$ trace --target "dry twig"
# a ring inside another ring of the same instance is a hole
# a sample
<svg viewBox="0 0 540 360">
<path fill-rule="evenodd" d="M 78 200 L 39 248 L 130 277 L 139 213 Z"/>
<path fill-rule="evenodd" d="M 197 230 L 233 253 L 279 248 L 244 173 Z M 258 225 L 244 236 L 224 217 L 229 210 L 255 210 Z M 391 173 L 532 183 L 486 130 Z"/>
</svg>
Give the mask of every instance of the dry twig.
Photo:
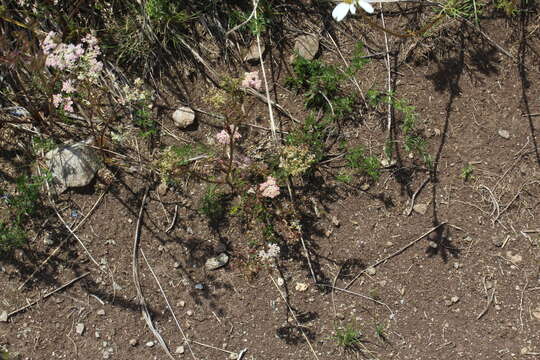
<svg viewBox="0 0 540 360">
<path fill-rule="evenodd" d="M 60 291 L 69 286 L 75 282 L 87 276 L 91 272 L 87 272 L 71 280 L 67 283 L 52 291 L 44 295 L 44 296 L 39 299 L 35 300 L 20 308 L 10 313 L 8 313 L 8 319 L 16 314 L 21 312 L 25 310 L 43 300 Z"/>
<path fill-rule="evenodd" d="M 142 217 L 148 193 L 148 187 L 147 187 L 144 194 L 140 209 L 134 238 L 132 260 L 132 267 L 133 279 L 137 294 L 137 296 L 143 317 L 147 325 L 170 359 L 174 359 L 167 346 L 164 340 L 154 325 L 143 294 L 140 282 L 138 264 L 138 257 L 140 238 L 140 232 L 142 221 Z"/>
<path fill-rule="evenodd" d="M 366 269 L 371 267 L 373 268 L 400 254 L 401 253 L 437 229 L 447 223 L 443 222 L 432 228 L 423 234 L 400 249 L 384 258 L 376 262 L 372 265 L 368 267 L 360 272 L 345 286 L 345 290 L 349 288 L 366 270 Z"/>
</svg>

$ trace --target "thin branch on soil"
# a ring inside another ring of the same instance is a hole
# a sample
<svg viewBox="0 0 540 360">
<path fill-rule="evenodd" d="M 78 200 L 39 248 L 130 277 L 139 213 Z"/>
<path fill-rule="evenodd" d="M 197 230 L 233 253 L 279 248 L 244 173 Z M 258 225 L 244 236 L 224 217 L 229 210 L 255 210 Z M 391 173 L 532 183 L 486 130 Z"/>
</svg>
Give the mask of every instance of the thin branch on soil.
<svg viewBox="0 0 540 360">
<path fill-rule="evenodd" d="M 413 245 L 421 240 L 440 227 L 446 224 L 446 222 L 443 222 L 432 228 L 405 246 L 393 253 L 371 265 L 367 267 L 356 275 L 345 287 L 344 289 L 348 289 L 367 269 L 371 267 L 374 268 L 379 265 L 394 257 L 398 255 Z"/>
<path fill-rule="evenodd" d="M 494 288 L 489 299 L 487 304 L 483 311 L 477 316 L 476 320 L 480 320 L 488 311 L 489 308 L 493 302 L 494 298 L 495 290 L 495 288 Z"/>
<path fill-rule="evenodd" d="M 276 132 L 276 126 L 272 107 L 268 83 L 263 59 L 261 46 L 260 41 L 260 34 L 257 30 L 256 37 L 257 45 L 261 67 L 265 89 L 269 115 L 270 127 L 272 134 L 273 139 L 275 143 L 278 143 L 278 138 Z M 253 0 L 254 12 L 255 17 L 257 17 L 257 10 L 258 2 L 257 0 Z"/>
<path fill-rule="evenodd" d="M 498 180 L 495 184 L 493 188 L 494 192 L 495 191 L 500 183 L 504 178 L 515 166 L 521 159 L 523 150 L 528 146 L 529 142 L 529 137 L 527 137 L 527 141 L 526 144 L 513 156 L 517 159 L 514 162 L 504 173 Z"/>
<path fill-rule="evenodd" d="M 25 310 L 43 300 L 60 291 L 69 286 L 75 282 L 85 277 L 91 273 L 87 272 L 71 280 L 67 283 L 52 291 L 44 295 L 44 296 L 39 299 L 35 300 L 20 308 L 8 314 L 8 319 L 13 316 Z"/>
<path fill-rule="evenodd" d="M 244 89 L 247 93 L 252 95 L 269 105 L 271 105 L 284 115 L 288 117 L 288 118 L 296 123 L 301 124 L 302 122 L 294 117 L 291 113 L 280 105 L 276 103 L 269 98 L 255 90 L 251 88 L 246 88 L 248 89 Z"/>
<path fill-rule="evenodd" d="M 173 218 L 171 222 L 169 227 L 165 230 L 165 233 L 169 233 L 167 232 L 171 231 L 175 224 L 177 219 L 178 209 L 178 205 L 175 205 L 175 208 Z"/>
<path fill-rule="evenodd" d="M 333 307 L 334 312 L 334 316 L 337 316 L 337 312 L 335 304 L 335 293 L 336 283 L 339 276 L 342 270 L 343 266 L 343 264 L 341 264 L 337 273 L 333 280 L 331 291 L 331 296 Z"/>
<path fill-rule="evenodd" d="M 18 290 L 22 289 L 26 283 L 32 279 L 38 271 L 40 271 L 43 266 L 55 255 L 70 237 L 69 234 L 48 257 L 40 264 L 37 268 L 18 288 Z M 88 218 L 93 212 L 101 201 L 108 189 L 108 187 L 101 195 L 90 210 L 86 215 L 73 229 L 75 232 L 79 227 L 83 225 Z"/>
<path fill-rule="evenodd" d="M 97 266 L 100 271 L 103 271 L 100 266 L 100 265 L 94 258 L 86 247 L 82 241 L 74 232 L 71 228 L 65 221 L 58 211 L 55 205 L 51 199 L 51 205 L 57 216 L 74 238 L 77 240 L 93 263 Z"/>
<path fill-rule="evenodd" d="M 141 312 L 146 323 L 149 328 L 162 347 L 169 358 L 174 360 L 174 358 L 170 352 L 162 337 L 154 325 L 143 294 L 140 282 L 138 264 L 138 255 L 140 239 L 140 231 L 142 223 L 142 217 L 149 188 L 146 186 L 138 217 L 134 239 L 132 259 L 132 267 L 133 279 L 137 294 L 137 299 L 141 308 Z"/>
<path fill-rule="evenodd" d="M 164 298 L 168 308 L 171 313 L 176 324 L 181 333 L 181 334 L 189 349 L 191 354 L 194 359 L 197 359 L 194 354 L 186 336 L 184 331 L 180 325 L 178 320 L 162 287 L 155 273 L 149 263 L 143 251 L 141 249 L 141 253 L 146 263 L 158 286 L 163 297 Z"/>
<path fill-rule="evenodd" d="M 391 314 L 391 319 L 395 319 L 395 315 L 389 306 L 386 304 L 371 297 L 355 292 L 342 288 L 336 287 L 320 283 L 322 284 L 318 284 L 318 285 L 326 287 L 330 287 L 333 289 L 337 290 L 357 296 L 361 297 L 365 299 L 370 300 L 374 302 L 387 308 L 388 310 Z"/>
<path fill-rule="evenodd" d="M 499 217 L 507 210 L 518 197 L 522 191 L 525 186 L 530 185 L 536 183 L 540 183 L 540 181 L 531 181 L 533 182 L 524 183 L 512 199 L 505 207 L 497 216 L 494 220 L 494 221 L 498 221 Z"/>
<path fill-rule="evenodd" d="M 492 203 L 493 208 L 490 214 L 492 217 L 496 212 L 497 216 L 492 221 L 492 223 L 496 223 L 494 222 L 499 218 L 500 212 L 500 207 L 496 198 L 491 189 L 484 185 L 480 185 L 479 188 L 483 188 L 487 190 L 490 196 Z"/>
<path fill-rule="evenodd" d="M 302 329 L 302 326 L 298 320 L 294 312 L 285 296 L 283 294 L 278 285 L 273 278 L 269 274 L 269 276 L 279 293 L 282 298 L 287 306 L 289 311 L 296 322 L 299 330 L 300 330 L 303 336 L 307 342 L 314 356 L 317 360 L 319 360 L 319 359 L 309 339 Z"/>
<path fill-rule="evenodd" d="M 524 327 L 522 315 L 523 309 L 523 301 L 524 293 L 527 288 L 529 281 L 527 278 L 525 285 L 522 290 L 521 292 L 520 303 L 519 316 L 521 328 L 522 332 Z"/>
<path fill-rule="evenodd" d="M 195 344 L 205 347 L 220 351 L 230 354 L 233 354 L 237 355 L 237 353 L 227 350 L 212 346 L 213 345 L 210 345 L 198 342 L 197 341 L 188 339 L 187 341 L 188 341 Z"/>
<path fill-rule="evenodd" d="M 317 279 L 312 266 L 309 253 L 305 244 L 304 238 L 302 234 L 300 232 L 300 237 L 303 248 L 305 252 L 305 254 L 308 264 L 310 270 L 314 283 L 317 283 Z"/>
<path fill-rule="evenodd" d="M 410 205 L 405 214 L 406 216 L 410 216 L 413 210 L 414 205 L 416 197 L 426 184 L 429 182 L 430 178 L 429 177 L 424 180 L 424 181 L 419 187 L 416 191 L 412 196 L 410 201 Z"/>
<path fill-rule="evenodd" d="M 385 44 L 386 56 L 387 77 L 388 95 L 390 97 L 392 93 L 391 70 L 390 59 L 388 43 L 388 38 L 386 32 L 383 31 Z M 387 124 L 388 140 L 392 139 L 391 138 L 392 118 L 392 102 L 388 100 L 387 111 Z M 386 29 L 384 17 L 382 9 L 382 3 L 379 3 L 381 11 L 381 15 L 382 27 Z"/>
</svg>

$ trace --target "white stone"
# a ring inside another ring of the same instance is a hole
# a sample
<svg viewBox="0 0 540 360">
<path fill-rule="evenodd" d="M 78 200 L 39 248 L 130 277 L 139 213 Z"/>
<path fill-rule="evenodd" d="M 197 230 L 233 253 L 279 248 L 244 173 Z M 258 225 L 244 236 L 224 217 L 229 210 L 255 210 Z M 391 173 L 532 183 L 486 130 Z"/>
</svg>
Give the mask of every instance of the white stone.
<svg viewBox="0 0 540 360">
<path fill-rule="evenodd" d="M 184 346 L 178 346 L 175 351 L 176 354 L 183 354 L 185 351 Z"/>
<path fill-rule="evenodd" d="M 366 273 L 371 276 L 374 276 L 376 273 L 376 269 L 373 267 L 369 267 L 366 269 Z"/>
<path fill-rule="evenodd" d="M 304 283 L 302 283 L 298 282 L 297 284 L 296 282 L 295 289 L 296 291 L 303 292 L 307 290 L 308 288 L 308 284 Z"/>
<path fill-rule="evenodd" d="M 78 323 L 76 326 L 76 333 L 80 335 L 82 335 L 83 334 L 85 329 L 85 325 L 82 323 Z"/>
<path fill-rule="evenodd" d="M 505 139 L 509 139 L 510 138 L 510 134 L 508 130 L 500 129 L 498 132 L 499 136 L 500 136 Z"/>
<path fill-rule="evenodd" d="M 311 34 L 306 35 L 302 35 L 296 38 L 295 45 L 294 44 L 295 57 L 298 53 L 298 55 L 308 60 L 314 59 L 319 49 L 319 40 L 318 36 Z"/>
<path fill-rule="evenodd" d="M 48 162 L 47 164 L 53 178 L 53 184 L 57 192 L 61 193 L 68 188 L 81 187 L 87 186 L 91 182 L 102 165 L 100 160 L 95 150 L 90 147 L 92 140 L 79 143 L 50 151 L 46 155 Z"/>
<path fill-rule="evenodd" d="M 8 315 L 7 311 L 2 311 L 0 314 L 0 322 L 7 322 L 8 320 Z"/>
<path fill-rule="evenodd" d="M 212 271 L 210 270 L 215 270 L 224 266 L 228 263 L 229 259 L 228 255 L 226 253 L 222 253 L 218 255 L 218 256 L 210 258 L 206 261 L 205 266 L 207 270 Z"/>
<path fill-rule="evenodd" d="M 187 107 L 180 107 L 173 113 L 172 117 L 175 125 L 180 128 L 184 129 L 193 124 L 195 118 L 195 114 L 193 110 L 191 108 Z"/>
</svg>

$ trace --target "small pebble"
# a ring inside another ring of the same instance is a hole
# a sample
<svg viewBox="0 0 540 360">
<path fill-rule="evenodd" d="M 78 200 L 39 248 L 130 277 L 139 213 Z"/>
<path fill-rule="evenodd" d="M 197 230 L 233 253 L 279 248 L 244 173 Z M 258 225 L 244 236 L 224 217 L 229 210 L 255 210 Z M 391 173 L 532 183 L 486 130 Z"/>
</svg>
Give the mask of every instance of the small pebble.
<svg viewBox="0 0 540 360">
<path fill-rule="evenodd" d="M 437 243 L 433 241 L 429 241 L 429 246 L 432 248 L 436 249 L 438 246 L 438 244 Z"/>
<path fill-rule="evenodd" d="M 229 356 L 229 359 L 232 360 L 236 360 L 238 357 L 239 356 L 235 353 L 231 353 Z"/>
<path fill-rule="evenodd" d="M 278 287 L 279 286 L 283 286 L 284 284 L 285 283 L 283 278 L 281 277 L 280 276 L 277 280 Z"/>
<path fill-rule="evenodd" d="M 374 276 L 376 274 L 376 270 L 375 268 L 370 266 L 366 269 L 366 273 L 371 276 Z"/>
<path fill-rule="evenodd" d="M 416 204 L 413 206 L 413 210 L 418 213 L 422 215 L 425 215 L 427 211 L 428 207 L 428 204 Z"/>
<path fill-rule="evenodd" d="M 174 268 L 176 269 L 180 267 L 180 263 L 179 262 L 175 262 L 173 265 Z"/>
<path fill-rule="evenodd" d="M 8 320 L 8 315 L 7 311 L 2 311 L 0 314 L 0 322 L 7 322 Z"/>
<path fill-rule="evenodd" d="M 461 299 L 457 296 L 453 296 L 451 299 L 452 303 L 456 303 Z"/>
<path fill-rule="evenodd" d="M 453 265 L 453 266 L 457 271 L 461 266 L 461 264 L 457 262 L 456 261 Z"/>
<path fill-rule="evenodd" d="M 181 301 L 177 304 L 181 307 L 184 307 L 185 305 L 185 301 Z"/>
<path fill-rule="evenodd" d="M 76 333 L 80 335 L 82 335 L 83 334 L 85 329 L 85 325 L 82 323 L 78 323 L 76 326 Z"/>
<path fill-rule="evenodd" d="M 185 351 L 184 346 L 178 346 L 175 351 L 176 354 L 183 354 Z"/>
<path fill-rule="evenodd" d="M 104 314 L 105 316 L 105 311 L 104 309 L 101 309 L 97 310 L 97 315 L 103 316 Z"/>
<path fill-rule="evenodd" d="M 498 304 L 494 306 L 495 310 L 500 311 L 502 309 L 500 305 L 498 305 Z"/>
<path fill-rule="evenodd" d="M 295 290 L 300 291 L 298 292 L 303 292 L 307 290 L 308 288 L 308 284 L 304 283 L 296 283 Z"/>
<path fill-rule="evenodd" d="M 130 339 L 129 344 L 134 347 L 135 346 L 137 346 L 138 342 L 136 339 Z"/>
<path fill-rule="evenodd" d="M 195 285 L 195 289 L 199 290 L 203 290 L 204 289 L 204 285 L 199 283 Z"/>
<path fill-rule="evenodd" d="M 153 347 L 154 346 L 154 342 L 152 341 L 150 341 L 145 344 L 147 347 Z"/>
<path fill-rule="evenodd" d="M 189 316 L 192 316 L 193 315 L 193 311 L 192 310 L 189 310 L 185 313 Z"/>
<path fill-rule="evenodd" d="M 500 136 L 505 139 L 509 139 L 510 138 L 510 134 L 508 130 L 500 129 L 498 132 L 499 136 Z"/>
<path fill-rule="evenodd" d="M 100 333 L 96 331 L 95 334 L 95 338 L 99 339 L 100 337 Z"/>
<path fill-rule="evenodd" d="M 394 245 L 393 242 L 389 241 L 388 240 L 385 244 L 386 247 L 392 247 Z"/>
</svg>

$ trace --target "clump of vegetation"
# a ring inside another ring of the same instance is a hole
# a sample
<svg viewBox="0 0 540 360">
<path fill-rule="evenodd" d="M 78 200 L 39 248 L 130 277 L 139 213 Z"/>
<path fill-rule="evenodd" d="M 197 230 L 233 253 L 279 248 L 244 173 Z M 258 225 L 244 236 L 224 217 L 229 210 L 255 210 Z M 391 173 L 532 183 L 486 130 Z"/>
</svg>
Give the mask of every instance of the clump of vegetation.
<svg viewBox="0 0 540 360">
<path fill-rule="evenodd" d="M 25 244 L 27 240 L 27 229 L 32 217 L 36 215 L 39 205 L 40 190 L 46 178 L 44 177 L 36 177 L 22 176 L 16 179 L 16 188 L 13 194 L 9 193 L 4 189 L 0 189 L 0 198 L 2 203 L 0 209 L 0 253 L 6 253 Z"/>
<path fill-rule="evenodd" d="M 337 345 L 338 346 L 346 350 L 355 350 L 360 343 L 362 335 L 361 333 L 354 324 L 350 323 L 343 327 L 337 327 L 335 331 L 335 335 L 333 337 Z"/>
</svg>

